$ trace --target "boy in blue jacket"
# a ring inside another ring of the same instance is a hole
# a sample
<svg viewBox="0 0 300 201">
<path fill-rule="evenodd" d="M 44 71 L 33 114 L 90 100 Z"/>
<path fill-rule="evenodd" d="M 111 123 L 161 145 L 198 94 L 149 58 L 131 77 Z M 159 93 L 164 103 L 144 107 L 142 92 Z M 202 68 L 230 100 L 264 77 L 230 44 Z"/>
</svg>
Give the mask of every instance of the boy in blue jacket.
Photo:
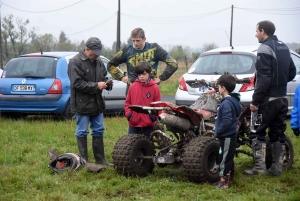
<svg viewBox="0 0 300 201">
<path fill-rule="evenodd" d="M 236 78 L 229 73 L 225 73 L 218 79 L 217 83 L 220 95 L 223 97 L 217 111 L 217 118 L 215 126 L 214 137 L 218 138 L 220 142 L 219 155 L 219 163 L 220 173 L 219 171 L 220 180 L 215 186 L 215 188 L 223 189 L 227 189 L 231 180 L 232 180 L 234 173 L 234 156 L 236 148 L 237 142 L 237 134 L 238 118 L 242 110 L 239 100 L 238 94 L 234 93 L 230 93 L 235 89 L 236 83 Z"/>
<path fill-rule="evenodd" d="M 300 132 L 300 87 L 299 85 L 296 89 L 294 97 L 293 108 L 291 115 L 291 128 L 296 136 L 298 137 Z"/>
</svg>

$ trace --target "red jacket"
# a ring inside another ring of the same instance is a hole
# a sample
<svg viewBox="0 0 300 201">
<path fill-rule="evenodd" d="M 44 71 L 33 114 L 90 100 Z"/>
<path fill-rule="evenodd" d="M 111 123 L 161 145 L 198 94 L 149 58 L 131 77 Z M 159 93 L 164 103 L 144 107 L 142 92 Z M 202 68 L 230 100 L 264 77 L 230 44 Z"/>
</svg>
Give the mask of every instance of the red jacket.
<svg viewBox="0 0 300 201">
<path fill-rule="evenodd" d="M 152 79 L 147 83 L 142 83 L 137 79 L 129 88 L 125 103 L 125 114 L 128 119 L 129 117 L 129 123 L 128 121 L 129 126 L 136 127 L 148 127 L 153 126 L 155 125 L 155 121 L 151 120 L 149 114 L 144 114 L 133 111 L 128 106 L 133 105 L 150 106 L 150 102 L 161 101 L 161 99 L 160 90 L 158 86 Z"/>
</svg>

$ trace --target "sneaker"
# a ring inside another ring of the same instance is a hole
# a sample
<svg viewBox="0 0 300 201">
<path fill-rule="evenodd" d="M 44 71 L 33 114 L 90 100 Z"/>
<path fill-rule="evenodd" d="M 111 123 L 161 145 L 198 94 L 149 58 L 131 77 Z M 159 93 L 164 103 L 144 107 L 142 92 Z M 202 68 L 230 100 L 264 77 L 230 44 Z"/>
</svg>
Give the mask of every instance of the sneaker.
<svg viewBox="0 0 300 201">
<path fill-rule="evenodd" d="M 226 175 L 225 177 L 221 177 L 219 182 L 216 183 L 215 188 L 220 189 L 227 189 L 229 188 L 230 176 L 231 175 Z"/>
</svg>

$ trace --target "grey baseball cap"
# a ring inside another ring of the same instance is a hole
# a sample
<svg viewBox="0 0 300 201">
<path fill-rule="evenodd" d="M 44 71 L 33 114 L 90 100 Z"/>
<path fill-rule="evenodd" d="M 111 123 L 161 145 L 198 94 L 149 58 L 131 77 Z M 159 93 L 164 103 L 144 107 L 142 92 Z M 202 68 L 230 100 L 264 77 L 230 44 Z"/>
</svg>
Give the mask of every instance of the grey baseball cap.
<svg viewBox="0 0 300 201">
<path fill-rule="evenodd" d="M 102 46 L 102 44 L 99 38 L 96 37 L 92 37 L 90 38 L 86 41 L 85 46 L 90 49 L 98 56 L 103 55 Z"/>
</svg>

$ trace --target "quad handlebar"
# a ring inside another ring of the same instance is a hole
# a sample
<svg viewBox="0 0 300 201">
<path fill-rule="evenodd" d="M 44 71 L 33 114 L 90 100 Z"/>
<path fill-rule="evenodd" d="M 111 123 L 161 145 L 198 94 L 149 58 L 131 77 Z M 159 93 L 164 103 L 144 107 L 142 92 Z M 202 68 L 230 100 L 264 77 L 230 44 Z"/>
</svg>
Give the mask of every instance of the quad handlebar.
<svg viewBox="0 0 300 201">
<path fill-rule="evenodd" d="M 218 88 L 217 83 L 217 81 L 211 81 L 209 82 L 203 79 L 199 80 L 195 79 L 195 80 L 196 81 L 191 84 L 195 87 L 204 86 L 210 89 L 216 89 Z M 239 84 L 249 84 L 251 82 L 250 78 L 247 77 L 247 78 L 238 79 L 235 75 L 234 77 L 236 78 L 236 83 Z"/>
</svg>

